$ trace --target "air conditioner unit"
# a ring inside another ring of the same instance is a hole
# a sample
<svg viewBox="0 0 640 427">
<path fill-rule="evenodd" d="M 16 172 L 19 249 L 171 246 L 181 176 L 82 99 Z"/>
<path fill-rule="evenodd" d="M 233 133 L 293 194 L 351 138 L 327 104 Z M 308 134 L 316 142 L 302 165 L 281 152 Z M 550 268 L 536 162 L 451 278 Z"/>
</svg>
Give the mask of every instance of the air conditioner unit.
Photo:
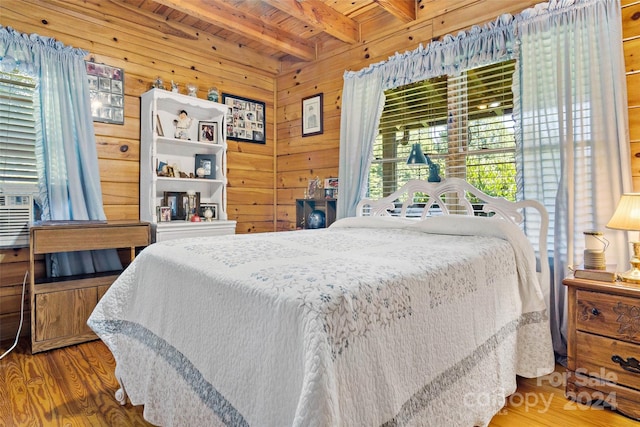
<svg viewBox="0 0 640 427">
<path fill-rule="evenodd" d="M 0 247 L 25 247 L 29 245 L 29 224 L 32 219 L 32 214 L 33 204 L 31 195 L 0 194 Z"/>
</svg>

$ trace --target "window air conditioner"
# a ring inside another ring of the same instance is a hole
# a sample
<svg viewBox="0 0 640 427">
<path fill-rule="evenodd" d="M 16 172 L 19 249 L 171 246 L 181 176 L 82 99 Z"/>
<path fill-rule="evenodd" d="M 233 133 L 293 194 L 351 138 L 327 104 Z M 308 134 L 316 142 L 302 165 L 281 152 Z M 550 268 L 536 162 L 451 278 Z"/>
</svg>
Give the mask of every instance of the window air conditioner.
<svg viewBox="0 0 640 427">
<path fill-rule="evenodd" d="M 0 247 L 24 247 L 29 245 L 29 224 L 32 218 L 32 195 L 0 194 Z"/>
</svg>

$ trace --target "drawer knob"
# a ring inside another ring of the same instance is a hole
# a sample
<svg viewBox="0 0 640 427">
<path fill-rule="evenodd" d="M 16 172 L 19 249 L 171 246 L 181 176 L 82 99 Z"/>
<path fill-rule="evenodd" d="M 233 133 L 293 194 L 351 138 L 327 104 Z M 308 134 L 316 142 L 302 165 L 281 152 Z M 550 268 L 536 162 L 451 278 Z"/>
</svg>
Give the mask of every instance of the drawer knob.
<svg viewBox="0 0 640 427">
<path fill-rule="evenodd" d="M 595 308 L 592 308 L 591 312 L 594 316 L 598 316 L 600 313 L 600 312 L 597 308 L 593 307 Z"/>
<path fill-rule="evenodd" d="M 621 356 L 617 355 L 613 355 L 611 359 L 613 362 L 617 363 L 625 370 L 634 373 L 640 374 L 640 362 L 636 359 L 632 357 L 629 358 L 625 361 Z"/>
</svg>

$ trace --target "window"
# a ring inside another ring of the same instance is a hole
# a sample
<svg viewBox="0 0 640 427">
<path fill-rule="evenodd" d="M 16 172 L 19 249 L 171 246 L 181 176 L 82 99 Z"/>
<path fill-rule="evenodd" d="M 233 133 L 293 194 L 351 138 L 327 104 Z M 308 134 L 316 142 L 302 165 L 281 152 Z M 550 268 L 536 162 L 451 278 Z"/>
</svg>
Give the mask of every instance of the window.
<svg viewBox="0 0 640 427">
<path fill-rule="evenodd" d="M 488 194 L 514 200 L 516 196 L 516 176 L 514 123 L 511 117 L 513 107 L 512 78 L 516 61 L 505 61 L 465 72 L 458 76 L 442 76 L 388 90 L 379 128 L 379 133 L 374 146 L 374 158 L 369 175 L 369 198 L 378 198 L 389 194 L 411 179 L 426 179 L 429 174 L 428 165 L 407 165 L 406 161 L 413 143 L 419 143 L 430 160 L 439 166 L 441 177 L 458 177 L 464 179 Z"/>
<path fill-rule="evenodd" d="M 37 190 L 37 176 L 35 150 L 35 125 L 33 100 L 35 88 L 35 82 L 33 78 L 19 75 L 0 72 L 0 192 L 13 192 L 32 193 Z"/>
</svg>

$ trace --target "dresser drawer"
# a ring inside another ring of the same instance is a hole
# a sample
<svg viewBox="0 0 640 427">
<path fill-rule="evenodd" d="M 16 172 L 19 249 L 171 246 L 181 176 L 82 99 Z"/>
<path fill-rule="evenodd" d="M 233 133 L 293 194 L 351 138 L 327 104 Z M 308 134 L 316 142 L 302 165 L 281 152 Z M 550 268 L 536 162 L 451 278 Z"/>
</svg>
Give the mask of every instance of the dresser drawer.
<svg viewBox="0 0 640 427">
<path fill-rule="evenodd" d="M 578 331 L 576 335 L 576 372 L 596 377 L 640 390 L 640 368 L 636 365 L 640 360 L 640 345 L 629 343 Z M 637 366 L 628 370 L 623 368 L 623 364 L 630 363 Z M 616 355 L 619 359 L 613 360 Z"/>
<path fill-rule="evenodd" d="M 640 300 L 634 298 L 589 291 L 577 290 L 577 297 L 576 329 L 640 344 Z"/>
</svg>

